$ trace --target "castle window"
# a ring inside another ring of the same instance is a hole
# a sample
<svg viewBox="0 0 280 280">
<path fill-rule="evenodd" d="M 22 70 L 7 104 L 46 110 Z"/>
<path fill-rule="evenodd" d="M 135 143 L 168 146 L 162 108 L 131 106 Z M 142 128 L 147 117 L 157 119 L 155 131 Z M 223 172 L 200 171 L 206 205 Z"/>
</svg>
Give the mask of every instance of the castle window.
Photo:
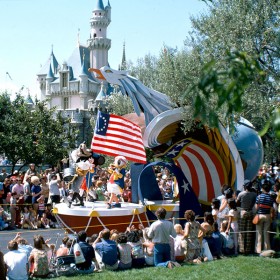
<svg viewBox="0 0 280 280">
<path fill-rule="evenodd" d="M 62 77 L 61 75 L 62 79 L 61 84 L 62 88 L 63 88 L 67 87 L 68 81 L 67 77 L 67 73 L 62 73 Z"/>
<path fill-rule="evenodd" d="M 69 97 L 64 97 L 63 102 L 63 108 L 64 110 L 69 109 Z"/>
</svg>

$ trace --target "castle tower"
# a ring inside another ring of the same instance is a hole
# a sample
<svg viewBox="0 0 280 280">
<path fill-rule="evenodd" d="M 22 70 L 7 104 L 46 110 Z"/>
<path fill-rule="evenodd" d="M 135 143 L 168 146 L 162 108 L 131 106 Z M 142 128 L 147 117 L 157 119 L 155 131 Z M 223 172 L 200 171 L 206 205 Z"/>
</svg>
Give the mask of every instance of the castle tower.
<svg viewBox="0 0 280 280">
<path fill-rule="evenodd" d="M 127 68 L 126 58 L 125 47 L 125 43 L 124 41 L 123 48 L 123 52 L 121 65 L 119 66 L 119 70 L 126 70 Z"/>
<path fill-rule="evenodd" d="M 92 17 L 90 21 L 91 29 L 90 35 L 90 39 L 88 39 L 88 47 L 90 51 L 90 66 L 94 68 L 98 68 L 108 65 L 108 52 L 111 46 L 111 40 L 107 38 L 107 28 L 111 21 L 111 7 L 109 1 L 106 7 L 104 9 L 103 0 L 97 0 L 96 6 L 92 13 Z"/>
</svg>

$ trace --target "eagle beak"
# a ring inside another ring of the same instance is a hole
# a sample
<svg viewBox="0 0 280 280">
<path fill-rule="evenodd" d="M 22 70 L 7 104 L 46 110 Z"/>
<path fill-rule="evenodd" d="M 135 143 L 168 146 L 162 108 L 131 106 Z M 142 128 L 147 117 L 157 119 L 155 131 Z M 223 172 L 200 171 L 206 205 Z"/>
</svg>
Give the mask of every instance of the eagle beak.
<svg viewBox="0 0 280 280">
<path fill-rule="evenodd" d="M 90 72 L 94 72 L 98 75 L 96 77 L 97 79 L 106 80 L 102 73 L 99 69 L 91 68 L 89 68 L 88 71 Z"/>
</svg>

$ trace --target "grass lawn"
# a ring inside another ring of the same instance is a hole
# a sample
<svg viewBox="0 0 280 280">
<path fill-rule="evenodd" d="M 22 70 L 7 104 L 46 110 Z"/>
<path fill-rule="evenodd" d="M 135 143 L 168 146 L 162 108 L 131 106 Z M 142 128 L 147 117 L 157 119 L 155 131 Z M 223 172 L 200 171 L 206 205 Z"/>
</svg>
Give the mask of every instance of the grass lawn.
<svg viewBox="0 0 280 280">
<path fill-rule="evenodd" d="M 60 277 L 57 279 L 71 280 L 104 279 L 124 280 L 122 279 L 137 280 L 150 279 L 154 280 L 175 279 L 185 280 L 186 279 L 221 280 L 280 280 L 280 258 L 275 259 L 258 257 L 256 256 L 237 256 L 239 257 L 228 258 L 200 264 L 201 265 L 185 265 L 181 267 L 170 270 L 170 269 L 150 267 L 141 269 L 133 269 L 125 271 L 121 271 L 113 272 L 109 271 L 87 275 L 79 275 L 71 277 Z"/>
</svg>

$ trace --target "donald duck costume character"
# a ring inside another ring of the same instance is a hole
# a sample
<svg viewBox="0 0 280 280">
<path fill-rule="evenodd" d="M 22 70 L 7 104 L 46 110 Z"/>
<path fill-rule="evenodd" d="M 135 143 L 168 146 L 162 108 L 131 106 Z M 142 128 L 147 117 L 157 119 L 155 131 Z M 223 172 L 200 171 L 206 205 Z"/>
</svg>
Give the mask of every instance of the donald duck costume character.
<svg viewBox="0 0 280 280">
<path fill-rule="evenodd" d="M 111 175 L 108 183 L 107 188 L 108 193 L 110 193 L 110 199 L 109 199 L 107 208 L 110 209 L 112 208 L 112 202 L 116 202 L 115 203 L 114 207 L 121 207 L 120 200 L 120 198 L 123 192 L 124 187 L 124 183 L 125 169 L 127 165 L 127 159 L 123 156 L 119 156 L 115 157 L 114 163 L 109 166 L 108 171 Z"/>
</svg>

